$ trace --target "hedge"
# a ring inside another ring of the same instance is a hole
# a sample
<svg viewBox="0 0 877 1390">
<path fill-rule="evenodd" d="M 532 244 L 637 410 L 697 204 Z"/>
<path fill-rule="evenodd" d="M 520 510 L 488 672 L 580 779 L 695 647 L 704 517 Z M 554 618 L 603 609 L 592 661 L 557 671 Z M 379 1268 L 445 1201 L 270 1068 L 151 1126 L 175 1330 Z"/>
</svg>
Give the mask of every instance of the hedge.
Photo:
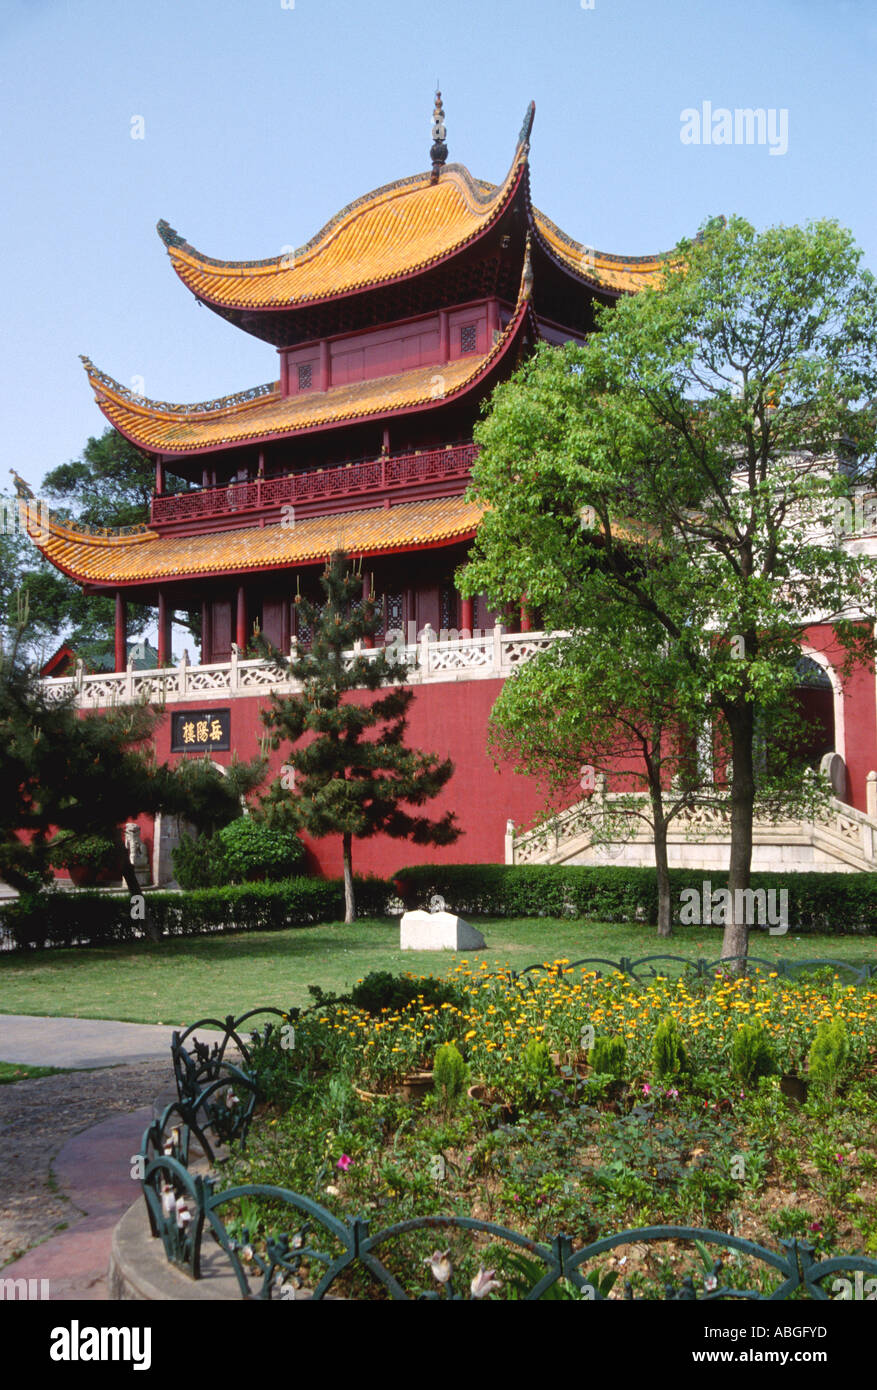
<svg viewBox="0 0 877 1390">
<path fill-rule="evenodd" d="M 150 923 L 164 938 L 220 933 L 276 930 L 338 920 L 344 916 L 343 881 L 298 877 L 274 883 L 257 883 L 172 893 L 151 891 L 143 896 Z M 0 916 L 0 930 L 5 941 L 17 949 L 56 946 L 103 946 L 138 940 L 144 935 L 144 921 L 133 916 L 130 897 L 96 893 L 51 891 L 7 904 Z M 356 879 L 357 912 L 359 916 L 385 916 L 392 890 L 379 878 Z"/>
<path fill-rule="evenodd" d="M 400 870 L 389 883 L 375 877 L 356 879 L 357 916 L 378 918 L 398 909 L 398 893 L 407 907 L 428 907 L 435 896 L 443 898 L 449 909 L 468 917 L 565 918 L 588 922 L 655 924 L 657 917 L 657 888 L 654 870 L 648 868 L 547 865 L 422 865 Z M 343 917 L 343 881 L 300 877 L 276 882 L 200 889 L 184 893 L 150 892 L 144 896 L 151 923 L 163 937 L 270 930 L 337 921 Z M 110 945 L 142 938 L 144 923 L 132 918 L 129 897 L 99 893 L 51 891 L 10 903 L 0 912 L 0 937 L 14 948 L 83 945 Z M 780 875 L 752 874 L 751 887 L 788 891 L 788 916 L 790 933 L 877 934 L 877 874 L 804 873 Z M 693 888 L 699 895 L 706 880 L 714 891 L 726 885 L 724 874 L 681 869 L 670 871 L 674 921 L 678 924 L 682 890 Z"/>
<path fill-rule="evenodd" d="M 463 915 L 512 918 L 563 917 L 585 921 L 656 924 L 658 900 L 655 870 L 643 867 L 542 865 L 422 865 L 398 870 L 392 881 L 400 886 L 407 907 L 429 908 L 431 898 L 441 896 L 451 910 Z M 752 873 L 751 888 L 788 892 L 788 927 L 791 933 L 877 934 L 877 873 L 806 873 L 778 874 Z M 717 871 L 670 869 L 673 922 L 679 925 L 683 889 L 694 889 L 700 896 L 704 882 L 711 882 L 713 892 L 727 885 L 727 874 Z"/>
</svg>

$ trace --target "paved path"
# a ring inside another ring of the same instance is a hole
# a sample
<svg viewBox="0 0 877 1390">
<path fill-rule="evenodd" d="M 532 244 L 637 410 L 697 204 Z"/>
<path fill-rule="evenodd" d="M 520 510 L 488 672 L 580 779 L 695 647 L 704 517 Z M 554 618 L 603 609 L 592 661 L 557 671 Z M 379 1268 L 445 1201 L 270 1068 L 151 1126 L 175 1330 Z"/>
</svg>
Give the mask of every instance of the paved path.
<svg viewBox="0 0 877 1390">
<path fill-rule="evenodd" d="M 151 1122 L 153 1111 L 150 1105 L 131 1114 L 113 1116 L 71 1138 L 58 1152 L 51 1167 L 56 1183 L 70 1204 L 71 1228 L 35 1246 L 21 1258 L 2 1267 L 2 1279 L 47 1281 L 48 1296 L 51 1301 L 108 1299 L 107 1274 L 111 1250 L 113 1229 L 141 1190 L 130 1174 L 130 1156 L 139 1152 L 143 1130 Z M 40 1281 L 32 1287 L 38 1290 L 46 1288 Z"/>
<path fill-rule="evenodd" d="M 148 1025 L 117 1021 L 0 1014 L 0 1062 L 85 1069 L 164 1058 L 170 1067 L 170 1044 L 174 1027 L 167 1025 Z M 199 1036 L 207 1037 L 207 1030 L 200 1030 Z"/>
</svg>

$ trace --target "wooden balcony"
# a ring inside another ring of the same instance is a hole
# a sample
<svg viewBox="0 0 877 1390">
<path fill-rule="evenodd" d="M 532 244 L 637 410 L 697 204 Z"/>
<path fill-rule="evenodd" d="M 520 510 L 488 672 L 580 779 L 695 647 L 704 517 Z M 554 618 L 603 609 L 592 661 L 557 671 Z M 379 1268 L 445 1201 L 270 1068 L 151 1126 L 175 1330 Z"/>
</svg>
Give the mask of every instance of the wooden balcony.
<svg viewBox="0 0 877 1390">
<path fill-rule="evenodd" d="M 185 492 L 153 495 L 150 519 L 151 528 L 161 532 L 179 531 L 192 532 L 262 524 L 281 518 L 285 507 L 294 506 L 296 518 L 354 509 L 370 505 L 462 494 L 469 478 L 477 447 L 469 443 L 432 450 L 300 473 L 280 478 L 261 478 Z"/>
</svg>

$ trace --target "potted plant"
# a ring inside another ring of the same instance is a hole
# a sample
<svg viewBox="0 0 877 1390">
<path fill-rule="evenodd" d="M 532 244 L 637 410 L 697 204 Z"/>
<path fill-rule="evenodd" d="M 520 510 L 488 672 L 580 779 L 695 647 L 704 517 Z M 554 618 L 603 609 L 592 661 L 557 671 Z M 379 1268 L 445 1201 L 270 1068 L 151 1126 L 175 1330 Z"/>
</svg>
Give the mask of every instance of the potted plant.
<svg viewBox="0 0 877 1390">
<path fill-rule="evenodd" d="M 51 861 L 54 867 L 66 867 L 75 886 L 83 887 L 112 882 L 121 875 L 121 847 L 117 842 L 106 836 L 97 834 L 79 835 L 71 831 L 60 831 L 52 841 Z"/>
</svg>

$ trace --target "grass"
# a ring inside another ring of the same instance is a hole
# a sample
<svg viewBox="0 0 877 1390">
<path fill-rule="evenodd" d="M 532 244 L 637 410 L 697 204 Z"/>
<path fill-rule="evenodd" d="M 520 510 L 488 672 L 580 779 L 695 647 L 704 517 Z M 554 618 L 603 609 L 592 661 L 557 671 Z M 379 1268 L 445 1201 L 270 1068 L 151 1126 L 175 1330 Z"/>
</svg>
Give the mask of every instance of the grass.
<svg viewBox="0 0 877 1390">
<path fill-rule="evenodd" d="M 58 1068 L 47 1066 L 33 1066 L 16 1063 L 0 1062 L 0 1084 L 13 1084 L 17 1082 L 59 1073 L 69 1069 L 63 1068 Z"/>
<path fill-rule="evenodd" d="M 63 1016 L 184 1025 L 206 1016 L 242 1012 L 257 1005 L 302 1006 L 311 1002 L 306 986 L 317 983 L 326 991 L 341 992 L 374 969 L 445 975 L 460 959 L 460 954 L 400 951 L 398 920 L 364 920 L 351 924 L 324 924 L 278 932 L 185 938 L 101 948 L 5 953 L 0 954 L 0 1013 Z M 519 968 L 547 959 L 601 956 L 611 960 L 665 953 L 693 958 L 717 959 L 721 948 L 721 928 L 697 926 L 681 927 L 669 941 L 659 940 L 654 929 L 643 925 L 608 925 L 548 919 L 488 920 L 478 923 L 488 942 L 488 951 L 469 957 Z M 770 936 L 765 932 L 752 935 L 751 954 L 773 961 L 828 957 L 859 964 L 877 959 L 877 939 L 859 936 Z"/>
</svg>

